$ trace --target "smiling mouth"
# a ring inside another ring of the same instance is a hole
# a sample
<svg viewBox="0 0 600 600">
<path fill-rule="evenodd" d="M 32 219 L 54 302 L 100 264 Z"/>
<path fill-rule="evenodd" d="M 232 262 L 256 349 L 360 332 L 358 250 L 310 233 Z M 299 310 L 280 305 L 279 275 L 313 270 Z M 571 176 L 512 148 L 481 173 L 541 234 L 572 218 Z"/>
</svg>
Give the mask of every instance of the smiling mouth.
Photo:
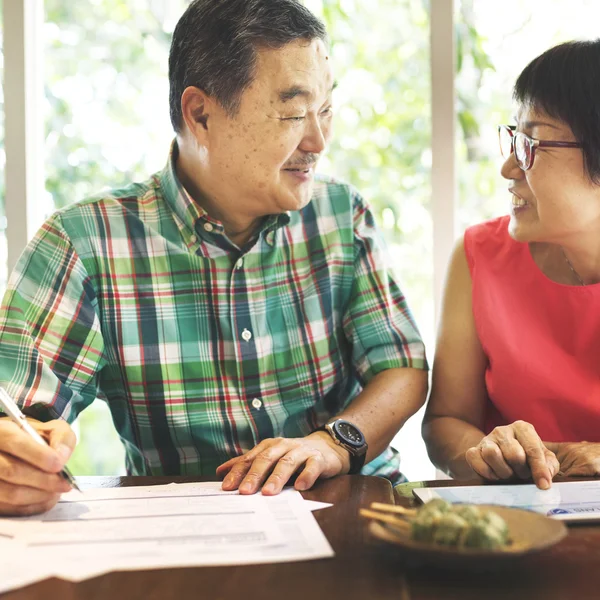
<svg viewBox="0 0 600 600">
<path fill-rule="evenodd" d="M 528 202 L 517 196 L 513 194 L 512 197 L 512 206 L 515 207 L 524 207 L 528 205 Z"/>
<path fill-rule="evenodd" d="M 286 168 L 284 171 L 309 173 L 311 169 L 310 168 L 306 169 L 294 168 Z"/>
</svg>

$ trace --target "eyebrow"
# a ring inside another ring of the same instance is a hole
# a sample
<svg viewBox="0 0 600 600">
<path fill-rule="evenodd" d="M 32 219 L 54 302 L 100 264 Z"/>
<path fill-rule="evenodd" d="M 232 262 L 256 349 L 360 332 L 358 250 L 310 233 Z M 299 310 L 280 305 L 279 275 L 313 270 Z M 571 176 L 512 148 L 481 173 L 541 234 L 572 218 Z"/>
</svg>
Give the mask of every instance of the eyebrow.
<svg viewBox="0 0 600 600">
<path fill-rule="evenodd" d="M 549 127 L 558 131 L 560 128 L 547 122 L 541 121 L 526 121 L 520 125 L 524 129 L 532 129 L 535 127 Z M 515 117 L 514 121 L 518 123 L 518 121 Z"/>
<path fill-rule="evenodd" d="M 279 99 L 283 104 L 299 96 L 306 97 L 310 97 L 313 95 L 309 90 L 298 85 L 294 85 L 289 88 L 278 92 Z M 333 84 L 329 92 L 330 93 L 338 86 L 337 81 L 333 83 Z"/>
</svg>

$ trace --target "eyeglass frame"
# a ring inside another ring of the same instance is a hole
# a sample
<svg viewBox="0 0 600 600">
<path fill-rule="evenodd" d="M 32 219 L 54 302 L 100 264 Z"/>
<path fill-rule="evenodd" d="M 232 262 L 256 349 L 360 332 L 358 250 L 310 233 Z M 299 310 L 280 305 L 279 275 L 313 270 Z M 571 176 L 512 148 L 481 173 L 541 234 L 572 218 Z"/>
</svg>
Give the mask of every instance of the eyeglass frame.
<svg viewBox="0 0 600 600">
<path fill-rule="evenodd" d="M 522 166 L 515 154 L 515 159 L 520 169 L 526 171 L 532 168 L 534 161 L 536 148 L 541 147 L 570 148 L 582 148 L 582 144 L 578 142 L 556 141 L 541 140 L 533 138 L 522 132 L 516 132 L 516 125 L 498 125 L 498 131 L 500 152 L 503 158 L 508 159 L 508 156 L 504 156 L 502 148 L 502 140 L 501 136 L 503 130 L 507 131 L 510 135 L 511 143 L 511 148 L 509 156 L 514 153 L 516 135 L 520 135 L 527 139 L 531 149 L 531 158 L 528 166 Z"/>
</svg>

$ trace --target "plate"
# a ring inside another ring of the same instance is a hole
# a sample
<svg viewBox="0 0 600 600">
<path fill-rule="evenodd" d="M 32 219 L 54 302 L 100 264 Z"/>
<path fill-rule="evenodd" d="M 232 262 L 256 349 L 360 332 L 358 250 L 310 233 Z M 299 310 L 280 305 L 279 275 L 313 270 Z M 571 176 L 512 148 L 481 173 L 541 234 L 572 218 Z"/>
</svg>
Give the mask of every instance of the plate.
<svg viewBox="0 0 600 600">
<path fill-rule="evenodd" d="M 414 541 L 410 539 L 408 532 L 389 524 L 372 521 L 368 529 L 376 538 L 395 545 L 411 562 L 446 567 L 480 568 L 484 566 L 494 567 L 506 563 L 510 563 L 517 558 L 549 548 L 564 538 L 568 531 L 564 523 L 530 511 L 493 505 L 478 505 L 478 508 L 494 511 L 505 520 L 508 526 L 512 543 L 505 548 L 496 550 L 467 548 L 455 548 Z"/>
</svg>

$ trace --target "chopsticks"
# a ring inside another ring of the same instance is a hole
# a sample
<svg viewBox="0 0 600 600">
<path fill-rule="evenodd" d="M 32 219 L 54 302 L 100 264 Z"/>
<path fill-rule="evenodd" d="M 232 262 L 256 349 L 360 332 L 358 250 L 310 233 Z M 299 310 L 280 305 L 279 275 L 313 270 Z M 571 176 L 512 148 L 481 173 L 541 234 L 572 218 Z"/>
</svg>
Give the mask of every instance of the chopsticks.
<svg viewBox="0 0 600 600">
<path fill-rule="evenodd" d="M 372 519 L 381 522 L 386 523 L 405 530 L 410 529 L 410 523 L 406 520 L 416 515 L 417 511 L 413 509 L 409 509 L 399 506 L 374 502 L 369 509 L 360 509 L 359 514 L 363 517 Z"/>
<path fill-rule="evenodd" d="M 399 514 L 403 515 L 407 517 L 414 517 L 417 513 L 417 509 L 408 509 L 401 506 L 394 505 L 376 502 L 371 503 L 371 509 L 378 510 L 382 512 Z"/>
</svg>

